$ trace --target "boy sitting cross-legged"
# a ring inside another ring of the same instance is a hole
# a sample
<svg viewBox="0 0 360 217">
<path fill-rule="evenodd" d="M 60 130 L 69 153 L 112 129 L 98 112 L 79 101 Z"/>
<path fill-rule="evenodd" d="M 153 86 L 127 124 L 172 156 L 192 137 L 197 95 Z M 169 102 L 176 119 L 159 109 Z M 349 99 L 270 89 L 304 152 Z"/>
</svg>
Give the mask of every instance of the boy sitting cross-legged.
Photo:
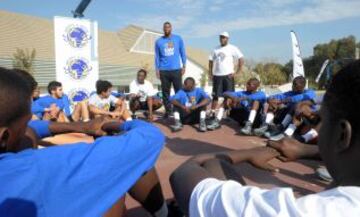
<svg viewBox="0 0 360 217">
<path fill-rule="evenodd" d="M 220 127 L 220 122 L 222 118 L 225 111 L 230 109 L 230 117 L 242 124 L 245 122 L 245 126 L 241 129 L 241 133 L 249 136 L 252 132 L 252 128 L 256 120 L 259 122 L 260 118 L 259 110 L 261 109 L 261 105 L 265 102 L 266 96 L 264 92 L 257 90 L 260 84 L 259 80 L 255 78 L 252 78 L 248 80 L 246 87 L 246 91 L 229 92 L 225 92 L 224 95 L 225 99 L 223 105 L 220 109 L 214 122 L 208 126 L 208 129 L 212 130 L 216 129 Z"/>
<path fill-rule="evenodd" d="M 199 123 L 199 129 L 202 133 L 206 131 L 206 121 L 205 123 L 206 115 L 206 107 L 210 102 L 210 97 L 205 93 L 203 89 L 195 87 L 195 80 L 190 77 L 185 79 L 183 88 L 179 91 L 171 98 L 171 102 L 174 107 L 175 112 L 174 113 L 175 124 L 171 127 L 174 132 L 182 130 L 183 124 L 195 124 Z"/>
</svg>

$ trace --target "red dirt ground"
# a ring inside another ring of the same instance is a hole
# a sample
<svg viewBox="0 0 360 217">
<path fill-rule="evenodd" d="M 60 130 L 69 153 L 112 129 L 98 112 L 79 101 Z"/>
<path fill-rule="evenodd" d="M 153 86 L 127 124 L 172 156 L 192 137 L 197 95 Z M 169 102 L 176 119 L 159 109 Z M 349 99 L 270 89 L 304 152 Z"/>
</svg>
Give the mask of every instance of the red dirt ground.
<svg viewBox="0 0 360 217">
<path fill-rule="evenodd" d="M 168 180 L 171 173 L 176 167 L 189 158 L 197 154 L 208 153 L 229 150 L 238 150 L 251 148 L 265 145 L 265 140 L 260 138 L 241 136 L 238 133 L 239 128 L 236 122 L 225 122 L 220 130 L 203 133 L 198 132 L 197 129 L 191 126 L 185 126 L 182 132 L 176 133 L 172 133 L 168 127 L 172 122 L 159 120 L 155 124 L 160 127 L 167 137 L 166 146 L 162 152 L 156 166 L 161 182 L 166 199 L 172 199 L 173 195 Z M 270 163 L 280 168 L 280 172 L 275 174 L 268 172 L 259 170 L 252 167 L 246 163 L 238 165 L 238 169 L 244 177 L 248 184 L 267 188 L 278 187 L 292 187 L 298 196 L 304 195 L 320 191 L 326 187 L 327 183 L 320 181 L 314 174 L 314 170 L 321 164 L 317 161 L 303 160 L 296 162 L 284 163 L 278 160 L 274 160 Z M 67 134 L 48 139 L 51 141 L 55 141 L 59 144 L 74 143 L 72 142 L 83 141 L 91 142 L 93 138 L 79 134 Z M 128 196 L 126 201 L 128 212 L 126 217 L 139 217 L 146 216 L 144 212 L 137 202 Z"/>
</svg>

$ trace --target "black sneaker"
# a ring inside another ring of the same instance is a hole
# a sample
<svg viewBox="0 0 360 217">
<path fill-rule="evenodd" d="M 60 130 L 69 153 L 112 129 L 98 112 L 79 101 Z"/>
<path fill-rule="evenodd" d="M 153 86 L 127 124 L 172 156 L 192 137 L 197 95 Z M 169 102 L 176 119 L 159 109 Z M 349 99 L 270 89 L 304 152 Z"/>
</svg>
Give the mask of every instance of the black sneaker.
<svg viewBox="0 0 360 217">
<path fill-rule="evenodd" d="M 206 132 L 207 130 L 207 128 L 205 120 L 200 120 L 199 129 L 200 132 Z"/>
<path fill-rule="evenodd" d="M 269 127 L 269 126 L 268 124 L 264 124 L 258 128 L 254 129 L 254 135 L 258 136 L 262 136 L 268 131 Z"/>
<path fill-rule="evenodd" d="M 171 201 L 167 204 L 168 212 L 168 217 L 183 217 L 185 216 L 178 205 L 175 201 Z"/>
<path fill-rule="evenodd" d="M 183 128 L 183 126 L 181 122 L 179 121 L 175 121 L 175 124 L 170 126 L 173 132 L 177 132 L 182 130 Z"/>
<path fill-rule="evenodd" d="M 278 125 L 274 125 L 270 127 L 270 128 L 264 135 L 266 138 L 270 139 L 270 138 L 282 133 L 283 133 L 284 129 L 285 130 L 283 126 L 280 124 Z"/>
<path fill-rule="evenodd" d="M 208 125 L 207 126 L 208 131 L 209 130 L 213 130 L 218 129 L 221 127 L 220 122 L 219 120 L 215 119 L 213 122 Z"/>
<path fill-rule="evenodd" d="M 245 125 L 240 131 L 242 134 L 247 135 L 251 135 L 252 133 L 252 123 L 248 121 L 247 121 Z"/>
</svg>

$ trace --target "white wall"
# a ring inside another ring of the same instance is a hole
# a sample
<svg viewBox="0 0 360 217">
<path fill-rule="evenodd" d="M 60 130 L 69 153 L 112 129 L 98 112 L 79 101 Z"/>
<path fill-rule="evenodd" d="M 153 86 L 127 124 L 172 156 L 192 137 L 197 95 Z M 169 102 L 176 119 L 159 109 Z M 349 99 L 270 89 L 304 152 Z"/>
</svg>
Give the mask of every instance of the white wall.
<svg viewBox="0 0 360 217">
<path fill-rule="evenodd" d="M 200 84 L 201 78 L 202 73 L 204 73 L 204 70 L 200 67 L 194 63 L 190 60 L 187 60 L 186 69 L 186 71 L 184 75 L 183 76 L 183 80 L 188 77 L 193 77 L 195 79 L 196 83 L 197 86 L 199 87 L 201 83 Z"/>
</svg>

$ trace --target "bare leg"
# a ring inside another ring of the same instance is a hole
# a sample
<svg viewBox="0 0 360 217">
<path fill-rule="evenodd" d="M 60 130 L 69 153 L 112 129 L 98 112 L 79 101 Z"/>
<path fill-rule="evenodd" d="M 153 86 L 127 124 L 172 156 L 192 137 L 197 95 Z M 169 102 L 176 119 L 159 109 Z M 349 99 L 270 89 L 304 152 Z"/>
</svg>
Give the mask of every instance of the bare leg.
<svg viewBox="0 0 360 217">
<path fill-rule="evenodd" d="M 81 111 L 81 116 L 83 121 L 89 121 L 90 119 L 90 115 L 89 108 L 87 102 L 88 101 L 82 101 L 81 103 L 80 101 Z"/>
<path fill-rule="evenodd" d="M 125 214 L 126 209 L 125 202 L 125 196 L 121 198 L 102 216 L 104 217 L 123 217 Z"/>
<path fill-rule="evenodd" d="M 149 110 L 149 120 L 152 121 L 153 119 L 153 111 L 155 111 L 159 109 L 162 105 L 160 100 L 158 99 L 156 99 L 152 97 L 148 97 L 147 99 L 147 103 Z"/>
<path fill-rule="evenodd" d="M 74 110 L 72 114 L 72 117 L 73 121 L 77 122 L 78 121 L 80 120 L 81 116 L 81 111 L 82 113 L 81 109 L 82 109 L 80 104 L 79 103 L 75 105 Z"/>
<path fill-rule="evenodd" d="M 167 209 L 161 186 L 159 180 L 158 176 L 155 169 L 152 169 L 140 178 L 133 187 L 132 187 L 128 193 L 144 207 L 149 213 L 153 215 L 159 211 L 162 210 L 167 213 Z"/>
</svg>

